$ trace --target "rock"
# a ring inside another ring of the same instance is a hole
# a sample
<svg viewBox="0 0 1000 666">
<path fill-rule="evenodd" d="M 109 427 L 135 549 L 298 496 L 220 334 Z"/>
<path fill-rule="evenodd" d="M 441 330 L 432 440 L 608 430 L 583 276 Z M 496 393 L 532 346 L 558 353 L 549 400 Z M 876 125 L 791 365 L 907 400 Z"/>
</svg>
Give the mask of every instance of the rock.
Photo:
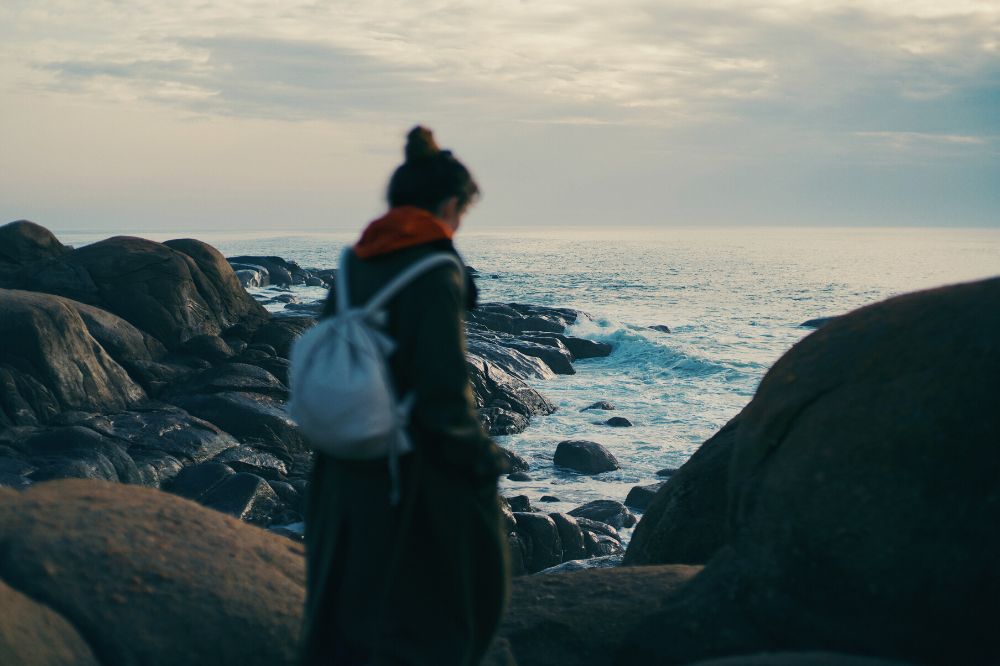
<svg viewBox="0 0 1000 666">
<path fill-rule="evenodd" d="M 613 417 L 604 422 L 604 425 L 607 425 L 611 427 L 632 427 L 633 425 L 631 421 L 626 418 L 622 417 Z"/>
<path fill-rule="evenodd" d="M 208 507 L 235 517 L 246 522 L 266 526 L 270 521 L 270 517 L 279 503 L 277 495 L 264 478 L 248 473 L 238 473 L 225 479 L 200 496 L 199 502 Z"/>
<path fill-rule="evenodd" d="M 517 523 L 516 530 L 521 538 L 527 545 L 528 556 L 525 561 L 527 572 L 532 573 L 553 566 L 562 562 L 562 546 L 558 529 L 552 518 L 547 515 L 539 513 L 528 513 L 514 512 Z"/>
<path fill-rule="evenodd" d="M 540 498 L 540 500 L 538 501 L 550 503 L 555 502 L 560 502 L 561 500 L 557 497 L 549 495 L 545 495 Z"/>
<path fill-rule="evenodd" d="M 528 512 L 532 511 L 528 496 L 524 495 L 513 496 L 506 499 L 513 512 Z"/>
<path fill-rule="evenodd" d="M 622 555 L 604 555 L 606 556 L 590 557 L 582 559 L 569 560 L 561 564 L 544 570 L 538 573 L 542 575 L 556 574 L 600 568 L 608 568 L 621 566 Z"/>
<path fill-rule="evenodd" d="M 576 372 L 572 365 L 573 357 L 564 345 L 552 346 L 515 338 L 501 338 L 498 344 L 530 357 L 534 357 L 542 361 L 554 374 L 572 375 Z"/>
<path fill-rule="evenodd" d="M 576 519 L 584 533 L 590 532 L 594 534 L 608 537 L 621 543 L 621 536 L 616 528 L 604 522 L 593 520 L 579 515 Z"/>
<path fill-rule="evenodd" d="M 139 664 L 154 666 L 236 663 L 257 666 L 294 663 L 304 597 L 304 564 L 301 546 L 166 493 L 133 486 L 76 480 L 44 483 L 20 493 L 0 491 L 0 578 L 37 604 L 52 609 L 81 635 L 103 664 Z M 38 655 L 62 645 L 77 646 L 60 625 L 35 625 L 52 643 L 34 645 Z M 61 654 L 55 663 L 94 663 L 71 653 Z M 25 621 L 35 621 L 31 614 L 19 616 Z"/>
<path fill-rule="evenodd" d="M 537 391 L 518 378 L 508 373 L 498 366 L 482 358 L 470 353 L 466 357 L 474 396 L 478 408 L 490 407 L 502 401 L 508 411 L 512 411 L 528 416 L 551 414 L 556 410 L 555 406 Z"/>
<path fill-rule="evenodd" d="M 670 476 L 649 504 L 631 539 L 625 559 L 626 565 L 675 563 L 704 564 L 725 543 L 725 529 L 728 500 L 727 487 L 729 466 L 739 427 L 739 417 L 736 417 L 702 445 L 682 467 Z"/>
<path fill-rule="evenodd" d="M 85 640 L 67 620 L 51 608 L 35 601 L 0 581 L 0 663 L 9 665 L 60 666 L 67 664 L 82 666 L 99 666 L 99 663 Z"/>
<path fill-rule="evenodd" d="M 204 334 L 215 335 L 243 320 L 259 323 L 267 319 L 267 313 L 240 285 L 232 271 L 213 248 L 198 241 L 172 241 L 173 246 L 133 237 L 115 237 L 77 249 L 36 266 L 24 277 L 32 289 L 62 295 L 110 311 L 157 338 L 171 350 L 190 338 Z"/>
<path fill-rule="evenodd" d="M 235 474 L 234 470 L 224 463 L 214 461 L 193 465 L 185 468 L 166 484 L 162 489 L 185 498 L 197 501 L 211 490 Z"/>
<path fill-rule="evenodd" d="M 29 476 L 33 482 L 64 478 L 98 479 L 139 485 L 143 480 L 136 465 L 120 443 L 82 425 L 42 429 L 26 435 L 19 443 L 21 450 L 36 469 Z"/>
<path fill-rule="evenodd" d="M 128 370 L 130 363 L 138 361 L 157 361 L 166 354 L 166 348 L 157 339 L 135 327 L 127 321 L 105 310 L 79 302 L 66 299 L 66 303 L 76 309 L 91 336 L 99 343 L 110 356 Z"/>
<path fill-rule="evenodd" d="M 505 459 L 509 472 L 513 473 L 529 471 L 529 464 L 524 458 L 510 450 L 504 447 L 498 447 L 502 455 Z"/>
<path fill-rule="evenodd" d="M 510 603 L 499 631 L 500 637 L 508 641 L 510 652 L 521 666 L 606 666 L 617 663 L 616 654 L 630 632 L 648 616 L 663 608 L 676 591 L 693 578 L 700 568 L 684 566 L 624 567 L 591 569 L 555 575 L 534 576 L 515 579 Z"/>
<path fill-rule="evenodd" d="M 287 386 L 289 382 L 289 373 L 290 363 L 286 358 L 270 357 L 253 357 L 245 354 L 233 359 L 233 362 L 243 363 L 260 367 L 275 377 L 278 381 Z M 253 352 L 259 354 L 262 352 Z"/>
<path fill-rule="evenodd" d="M 665 325 L 653 325 L 647 327 L 648 329 L 664 333 L 672 333 L 669 327 Z"/>
<path fill-rule="evenodd" d="M 669 663 L 784 649 L 821 649 L 936 664 L 999 662 L 1000 644 L 993 619 L 1000 615 L 1000 572 L 995 565 L 1000 548 L 1000 490 L 1000 450 L 995 433 L 1000 432 L 1000 344 L 1000 277 L 896 297 L 837 318 L 800 341 L 770 368 L 740 420 L 729 466 L 725 542 L 701 575 L 663 610 L 637 627 L 623 661 Z"/>
<path fill-rule="evenodd" d="M 268 272 L 271 284 L 286 286 L 297 284 L 304 284 L 309 277 L 309 273 L 300 267 L 296 262 L 287 260 L 277 256 L 264 256 L 242 255 L 228 258 L 230 264 L 245 266 L 257 266 L 262 267 Z"/>
<path fill-rule="evenodd" d="M 568 468 L 584 474 L 597 474 L 608 471 L 616 470 L 620 468 L 618 461 L 604 446 L 595 442 L 574 440 L 569 440 L 558 443 L 553 460 L 555 465 Z"/>
<path fill-rule="evenodd" d="M 630 491 L 627 496 L 624 503 L 627 507 L 640 511 L 645 511 L 659 490 L 665 485 L 666 481 L 651 484 L 634 486 Z"/>
<path fill-rule="evenodd" d="M 803 328 L 812 328 L 816 329 L 822 327 L 837 318 L 830 315 L 830 317 L 822 317 L 808 320 L 798 325 Z"/>
<path fill-rule="evenodd" d="M 268 480 L 275 480 L 288 474 L 287 465 L 281 460 L 270 454 L 258 451 L 248 446 L 239 446 L 224 451 L 215 457 L 214 461 L 226 464 L 237 472 L 246 472 L 255 474 Z"/>
<path fill-rule="evenodd" d="M 585 547 L 589 557 L 595 558 L 600 557 L 619 557 L 623 556 L 625 550 L 620 540 L 594 532 L 584 531 L 584 537 Z"/>
<path fill-rule="evenodd" d="M 68 247 L 64 246 L 48 229 L 26 220 L 21 220 L 0 225 L 0 264 L 7 264 L 19 267 L 36 262 L 56 258 L 70 251 Z"/>
<path fill-rule="evenodd" d="M 514 472 L 507 475 L 507 479 L 512 481 L 519 482 L 526 482 L 532 480 L 531 476 L 524 472 Z"/>
<path fill-rule="evenodd" d="M 752 655 L 745 655 L 700 661 L 690 666 L 917 666 L 909 662 L 904 662 L 873 657 L 825 652 L 768 652 Z"/>
<path fill-rule="evenodd" d="M 244 288 L 251 288 L 267 286 L 269 283 L 269 277 L 266 271 L 250 268 L 241 268 L 234 271 L 237 279 Z"/>
<path fill-rule="evenodd" d="M 213 363 L 225 361 L 234 355 L 232 349 L 220 336 L 204 334 L 192 337 L 185 341 L 178 349 L 182 352 L 193 355 Z"/>
<path fill-rule="evenodd" d="M 492 436 L 506 436 L 523 432 L 527 428 L 529 421 L 526 415 L 496 407 L 487 407 L 478 410 L 479 419 L 485 431 Z"/>
<path fill-rule="evenodd" d="M 511 556 L 510 567 L 511 575 L 516 577 L 528 573 L 526 563 L 528 556 L 528 552 L 527 545 L 521 536 L 516 531 L 510 531 L 507 536 L 510 555 Z"/>
<path fill-rule="evenodd" d="M 259 328 L 254 335 L 253 340 L 254 344 L 265 344 L 273 348 L 278 356 L 287 359 L 292 344 L 301 334 L 316 322 L 312 319 L 301 317 L 284 317 L 273 319 Z"/>
<path fill-rule="evenodd" d="M 555 377 L 555 372 L 541 359 L 524 353 L 520 350 L 503 343 L 498 339 L 485 337 L 477 334 L 474 330 L 470 330 L 467 337 L 467 350 L 470 358 L 481 358 L 520 380 L 533 379 L 551 379 Z"/>
<path fill-rule="evenodd" d="M 171 387 L 169 392 L 176 395 L 231 392 L 254 393 L 282 400 L 288 400 L 289 388 L 261 366 L 234 362 L 207 369 Z"/>
<path fill-rule="evenodd" d="M 509 500 L 500 494 L 498 497 L 501 510 L 504 518 L 505 526 L 508 532 L 514 530 L 516 526 L 516 517 L 515 519 Z"/>
<path fill-rule="evenodd" d="M 609 402 L 605 401 L 598 401 L 580 410 L 581 412 L 591 410 L 605 410 L 607 411 L 616 409 L 614 405 Z"/>
<path fill-rule="evenodd" d="M 596 500 L 587 503 L 570 511 L 569 516 L 580 517 L 608 524 L 618 529 L 629 528 L 635 525 L 637 520 L 624 504 L 611 500 Z"/>
<path fill-rule="evenodd" d="M 47 422 L 59 412 L 69 410 L 98 411 L 120 409 L 145 399 L 145 393 L 93 338 L 74 306 L 66 299 L 38 293 L 0 289 L 0 368 L 3 391 L 0 395 L 0 407 L 8 423 L 27 425 Z"/>
<path fill-rule="evenodd" d="M 577 360 L 606 357 L 611 355 L 613 348 L 611 344 L 570 336 L 562 335 L 559 339 L 563 342 L 574 358 Z"/>
<path fill-rule="evenodd" d="M 664 468 L 657 471 L 656 474 L 657 476 L 666 477 L 670 477 L 680 470 L 677 468 Z"/>
<path fill-rule="evenodd" d="M 289 461 L 294 453 L 307 450 L 306 442 L 279 402 L 266 396 L 251 393 L 226 391 L 212 394 L 186 395 L 172 398 L 173 403 L 196 416 L 212 423 L 234 436 L 241 442 L 272 453 L 282 460 Z"/>
<path fill-rule="evenodd" d="M 562 548 L 562 554 L 561 558 L 563 562 L 571 560 L 584 559 L 587 555 L 583 532 L 574 517 L 563 513 L 550 513 L 549 516 L 556 525 L 559 535 Z"/>
</svg>

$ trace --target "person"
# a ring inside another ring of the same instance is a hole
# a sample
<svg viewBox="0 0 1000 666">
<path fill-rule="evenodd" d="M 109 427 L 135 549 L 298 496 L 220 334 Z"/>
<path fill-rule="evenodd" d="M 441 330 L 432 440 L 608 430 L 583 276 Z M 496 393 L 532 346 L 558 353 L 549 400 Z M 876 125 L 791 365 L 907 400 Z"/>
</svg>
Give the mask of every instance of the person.
<svg viewBox="0 0 1000 666">
<path fill-rule="evenodd" d="M 387 362 L 398 395 L 412 394 L 414 400 L 408 430 L 414 450 L 399 459 L 400 502 L 390 505 L 390 477 L 385 460 L 341 460 L 317 453 L 306 506 L 307 596 L 302 642 L 303 664 L 465 666 L 479 664 L 499 623 L 509 591 L 509 554 L 497 489 L 497 477 L 506 471 L 503 456 L 479 423 L 465 359 L 464 310 L 474 304 L 476 292 L 470 277 L 453 265 L 440 265 L 414 280 L 388 304 L 386 331 L 398 346 Z M 439 150 L 430 131 L 420 126 L 408 133 L 404 163 L 395 170 L 388 187 L 389 212 L 367 226 L 347 259 L 351 305 L 362 304 L 404 269 L 432 253 L 456 253 L 451 239 L 480 190 L 466 167 L 449 151 Z M 335 290 L 330 290 L 323 316 L 335 312 Z"/>
</svg>

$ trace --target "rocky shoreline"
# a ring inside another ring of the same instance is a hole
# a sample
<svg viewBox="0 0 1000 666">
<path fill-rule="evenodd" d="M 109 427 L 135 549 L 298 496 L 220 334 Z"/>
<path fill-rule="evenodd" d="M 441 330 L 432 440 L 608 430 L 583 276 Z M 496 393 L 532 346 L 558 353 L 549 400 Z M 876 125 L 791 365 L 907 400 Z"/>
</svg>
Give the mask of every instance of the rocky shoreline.
<svg viewBox="0 0 1000 666">
<path fill-rule="evenodd" d="M 829 320 L 789 350 L 771 367 L 749 404 L 662 483 L 634 489 L 629 503 L 646 508 L 619 567 L 614 532 L 636 518 L 617 502 L 595 502 L 562 515 L 536 511 L 521 497 L 509 498 L 508 527 L 522 573 L 545 570 L 548 575 L 516 577 L 510 607 L 486 664 L 512 666 L 639 664 L 874 666 L 898 664 L 990 664 L 1000 662 L 995 620 L 1000 613 L 1000 446 L 1000 277 L 896 297 Z M 311 322 L 308 306 L 272 316 L 244 290 L 239 278 L 263 279 L 255 263 L 242 263 L 240 278 L 223 256 L 196 240 L 160 243 L 120 237 L 71 251 L 38 225 L 16 223 L 0 229 L 0 515 L 0 663 L 293 664 L 304 591 L 302 545 L 262 528 L 297 517 L 309 463 L 309 452 L 283 413 L 288 345 Z M 571 369 L 574 339 L 558 337 L 577 313 L 518 305 L 489 305 L 469 319 L 470 364 L 481 414 L 492 432 L 515 431 L 553 405 L 523 381 Z M 616 463 L 590 442 L 565 442 L 559 457 L 585 472 Z M 308 270 L 298 276 L 286 267 L 291 280 L 335 277 Z"/>
<path fill-rule="evenodd" d="M 245 290 L 250 287 L 307 285 L 329 289 L 337 271 L 306 268 L 276 256 L 224 257 L 209 245 L 190 239 L 161 242 L 118 236 L 76 250 L 64 246 L 46 229 L 23 220 L 0 227 L 4 253 L 0 257 L 0 307 L 6 315 L 0 329 L 9 345 L 0 355 L 0 379 L 5 387 L 0 407 L 0 485 L 21 489 L 43 481 L 65 478 L 97 479 L 162 489 L 294 539 L 298 538 L 311 461 L 309 448 L 285 413 L 290 343 L 315 322 L 322 303 L 301 303 L 280 293 L 260 300 L 285 304 L 270 313 Z M 565 330 L 584 314 L 573 310 L 518 304 L 485 303 L 468 315 L 468 366 L 481 422 L 493 436 L 523 432 L 532 417 L 553 413 L 555 406 L 527 382 L 572 373 L 574 360 L 610 355 L 610 345 L 567 335 Z M 516 573 L 531 573 L 572 560 L 623 555 L 625 549 L 617 529 L 636 520 L 623 504 L 610 501 L 598 507 L 586 505 L 568 513 L 547 513 L 530 506 L 526 496 L 503 499 Z M 606 470 L 578 457 L 567 457 L 563 464 L 584 474 Z M 528 462 L 506 450 L 514 474 L 528 472 Z"/>
</svg>

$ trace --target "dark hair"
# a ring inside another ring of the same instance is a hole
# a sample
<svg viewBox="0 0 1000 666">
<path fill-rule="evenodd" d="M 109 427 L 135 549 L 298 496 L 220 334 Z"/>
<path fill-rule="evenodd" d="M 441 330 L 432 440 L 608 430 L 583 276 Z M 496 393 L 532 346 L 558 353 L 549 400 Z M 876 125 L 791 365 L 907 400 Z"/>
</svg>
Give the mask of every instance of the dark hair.
<svg viewBox="0 0 1000 666">
<path fill-rule="evenodd" d="M 438 147 L 430 130 L 418 125 L 408 133 L 405 149 L 405 162 L 394 171 L 389 183 L 387 197 L 390 207 L 414 206 L 436 213 L 443 202 L 451 197 L 457 197 L 459 210 L 464 211 L 480 194 L 479 188 L 466 167 L 448 150 L 442 150 Z"/>
</svg>

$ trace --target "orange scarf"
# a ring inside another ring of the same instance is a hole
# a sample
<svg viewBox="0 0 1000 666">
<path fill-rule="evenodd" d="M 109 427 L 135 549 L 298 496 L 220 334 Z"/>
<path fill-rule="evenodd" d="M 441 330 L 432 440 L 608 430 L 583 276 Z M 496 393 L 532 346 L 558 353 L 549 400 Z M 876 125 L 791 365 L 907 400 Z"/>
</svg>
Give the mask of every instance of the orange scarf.
<svg viewBox="0 0 1000 666">
<path fill-rule="evenodd" d="M 382 217 L 371 222 L 364 231 L 360 239 L 354 246 L 355 255 L 363 260 L 409 247 L 439 240 L 450 240 L 455 232 L 441 220 L 426 210 L 411 206 L 402 206 L 391 209 Z"/>
</svg>

